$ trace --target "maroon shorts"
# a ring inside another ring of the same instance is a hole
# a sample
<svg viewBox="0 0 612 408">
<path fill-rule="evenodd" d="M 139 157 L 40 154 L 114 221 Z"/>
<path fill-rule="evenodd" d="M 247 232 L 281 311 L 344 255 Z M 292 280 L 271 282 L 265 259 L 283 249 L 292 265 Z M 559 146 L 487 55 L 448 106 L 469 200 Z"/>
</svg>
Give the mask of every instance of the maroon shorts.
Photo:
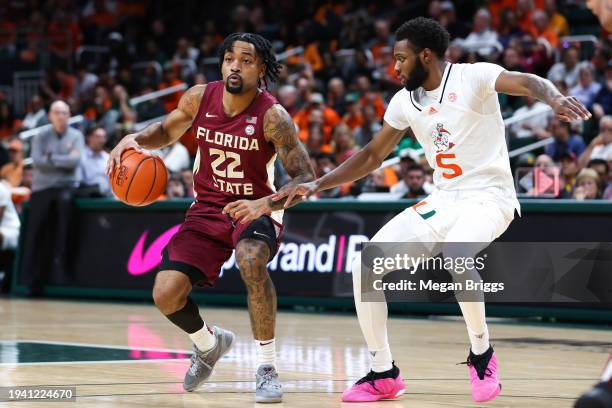
<svg viewBox="0 0 612 408">
<path fill-rule="evenodd" d="M 249 238 L 264 241 L 270 247 L 270 260 L 274 257 L 279 247 L 282 230 L 282 226 L 270 217 L 265 215 L 247 224 L 243 224 L 233 221 L 228 215 L 221 212 L 221 208 L 210 206 L 200 202 L 195 202 L 187 212 L 185 220 L 178 231 L 171 239 L 165 248 L 159 270 L 177 270 L 184 273 L 189 277 L 192 284 L 213 286 L 219 276 L 222 265 L 230 258 L 232 251 L 240 240 Z"/>
</svg>

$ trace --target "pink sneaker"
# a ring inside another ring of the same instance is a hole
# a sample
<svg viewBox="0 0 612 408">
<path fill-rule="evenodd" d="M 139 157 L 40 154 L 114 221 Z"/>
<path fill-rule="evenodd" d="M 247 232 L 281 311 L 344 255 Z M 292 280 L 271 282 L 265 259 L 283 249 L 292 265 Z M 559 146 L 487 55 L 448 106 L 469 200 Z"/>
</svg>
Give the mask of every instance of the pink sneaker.
<svg viewBox="0 0 612 408">
<path fill-rule="evenodd" d="M 385 399 L 395 399 L 402 395 L 405 391 L 405 386 L 398 367 L 393 364 L 392 369 L 379 373 L 371 371 L 364 377 L 357 381 L 354 385 L 343 392 L 342 397 L 342 402 L 370 402 Z"/>
<path fill-rule="evenodd" d="M 487 351 L 481 355 L 474 355 L 471 350 L 466 362 L 468 366 L 471 384 L 473 401 L 482 402 L 493 400 L 502 391 L 497 372 L 497 363 L 496 354 L 491 346 Z"/>
</svg>

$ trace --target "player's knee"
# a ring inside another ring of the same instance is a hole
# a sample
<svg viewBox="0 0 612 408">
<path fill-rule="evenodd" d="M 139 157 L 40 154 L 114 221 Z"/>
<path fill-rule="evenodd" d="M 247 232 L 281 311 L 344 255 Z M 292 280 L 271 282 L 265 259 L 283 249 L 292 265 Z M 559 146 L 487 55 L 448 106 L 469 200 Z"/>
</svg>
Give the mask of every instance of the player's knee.
<svg viewBox="0 0 612 408">
<path fill-rule="evenodd" d="M 268 278 L 268 274 L 266 266 L 269 255 L 269 249 L 264 242 L 255 240 L 242 240 L 236 248 L 236 261 L 242 277 L 244 281 L 264 281 Z"/>
<path fill-rule="evenodd" d="M 164 274 L 165 270 L 157 275 L 153 289 L 152 295 L 155 305 L 165 314 L 170 314 L 175 312 L 183 306 L 191 288 L 185 284 L 184 280 L 176 277 L 181 276 L 174 274 L 170 275 Z"/>
</svg>

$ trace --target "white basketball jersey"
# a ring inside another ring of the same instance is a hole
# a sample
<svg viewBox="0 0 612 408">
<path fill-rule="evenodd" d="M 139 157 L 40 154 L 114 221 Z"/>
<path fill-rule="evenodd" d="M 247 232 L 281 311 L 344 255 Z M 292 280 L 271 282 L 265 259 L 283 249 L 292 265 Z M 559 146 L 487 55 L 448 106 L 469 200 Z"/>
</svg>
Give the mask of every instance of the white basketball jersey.
<svg viewBox="0 0 612 408">
<path fill-rule="evenodd" d="M 412 92 L 403 89 L 397 92 L 392 99 L 383 119 L 392 127 L 401 130 L 411 127 L 424 152 L 429 165 L 434 169 L 433 177 L 436 188 L 442 190 L 476 190 L 491 189 L 499 191 L 507 203 L 520 211 L 510 167 L 505 137 L 505 130 L 495 87 L 495 81 L 504 68 L 491 63 L 459 64 L 447 63 L 439 89 L 427 92 L 422 87 Z"/>
</svg>

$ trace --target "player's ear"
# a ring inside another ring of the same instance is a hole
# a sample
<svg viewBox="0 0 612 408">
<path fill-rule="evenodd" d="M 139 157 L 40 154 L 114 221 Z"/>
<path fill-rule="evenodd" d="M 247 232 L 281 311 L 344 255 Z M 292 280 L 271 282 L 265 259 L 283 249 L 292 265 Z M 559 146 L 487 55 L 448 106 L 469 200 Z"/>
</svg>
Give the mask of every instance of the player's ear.
<svg viewBox="0 0 612 408">
<path fill-rule="evenodd" d="M 425 48 L 422 52 L 422 59 L 423 63 L 427 64 L 431 62 L 432 58 L 432 52 L 429 48 Z"/>
</svg>

